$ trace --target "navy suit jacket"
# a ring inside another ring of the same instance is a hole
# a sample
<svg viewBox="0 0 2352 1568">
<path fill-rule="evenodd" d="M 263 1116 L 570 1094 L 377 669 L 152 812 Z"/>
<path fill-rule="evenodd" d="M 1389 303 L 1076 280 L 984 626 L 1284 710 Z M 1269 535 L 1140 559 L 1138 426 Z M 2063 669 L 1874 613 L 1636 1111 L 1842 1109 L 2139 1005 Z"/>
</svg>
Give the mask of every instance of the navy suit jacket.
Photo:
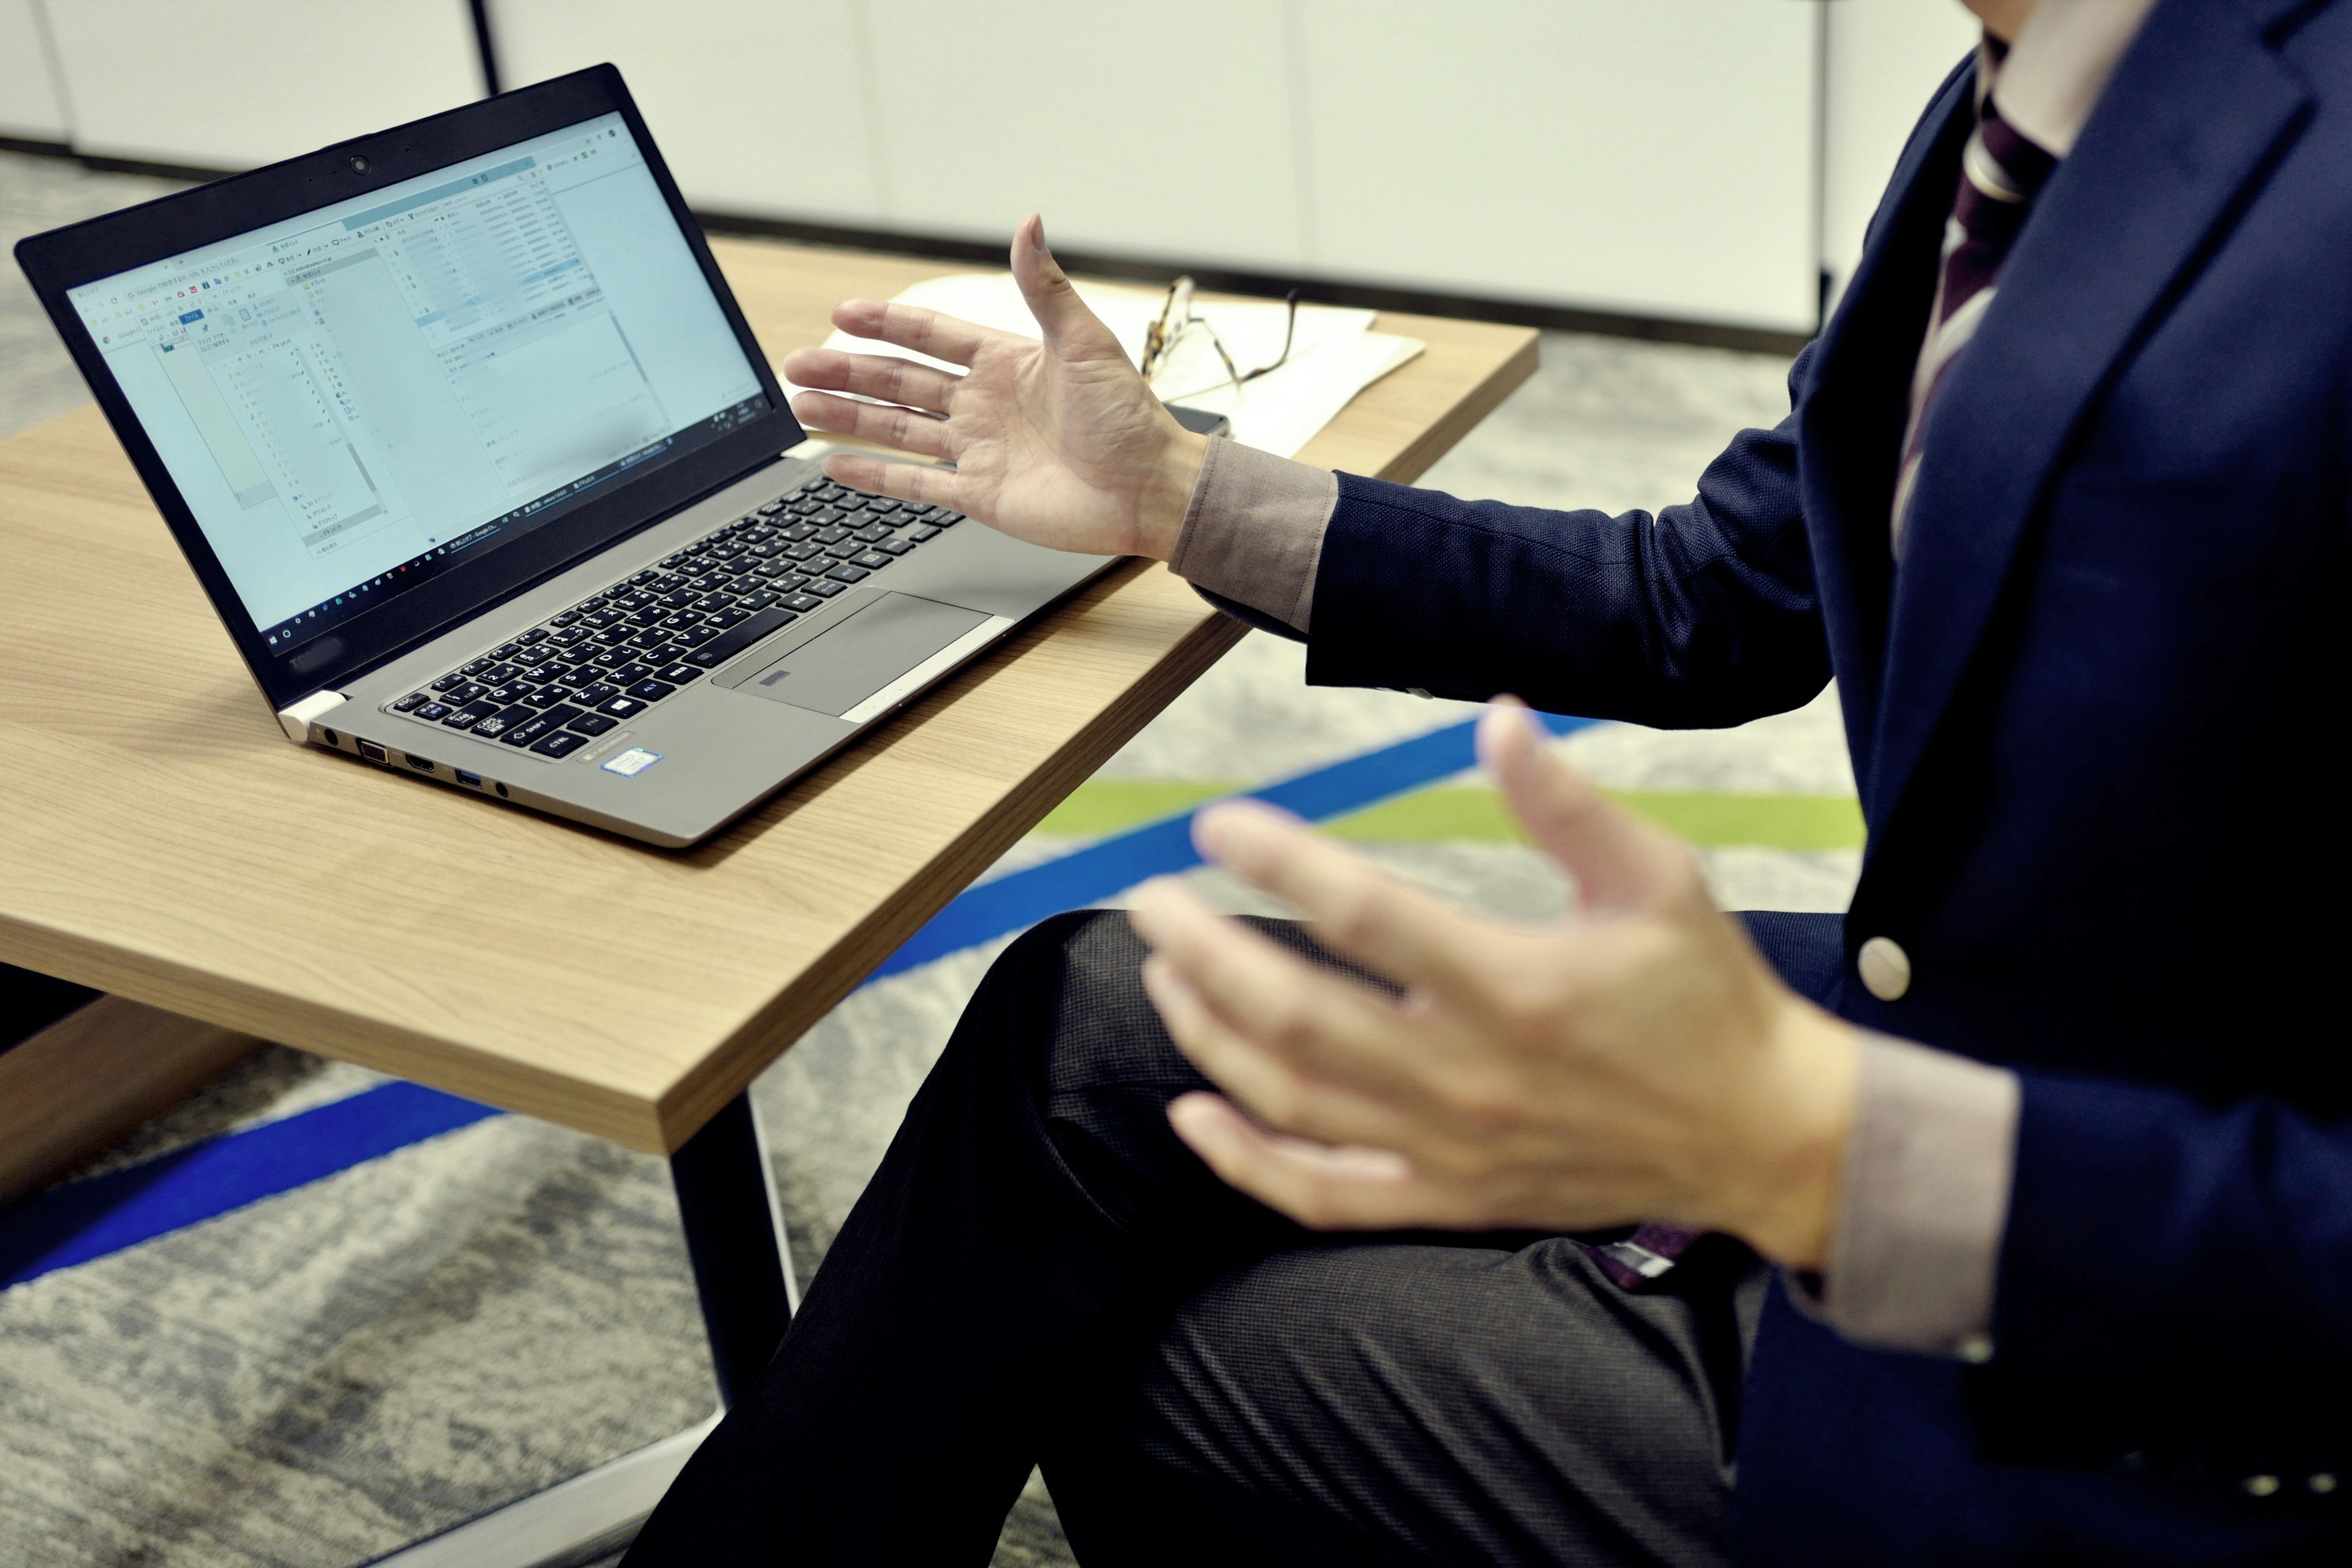
<svg viewBox="0 0 2352 1568">
<path fill-rule="evenodd" d="M 1967 64 L 1939 91 L 1905 152 L 1843 306 L 1793 372 L 1790 419 L 1739 437 L 1702 478 L 1696 500 L 1654 517 L 1517 510 L 1343 476 L 1317 575 L 1308 678 L 1478 698 L 1510 689 L 1545 708 L 1669 726 L 1726 725 L 1801 704 L 1835 675 L 1869 833 L 1857 893 L 1814 989 L 1854 1023 L 2017 1068 L 2024 1084 L 2013 1197 L 2000 1261 L 1992 1363 L 1982 1367 L 1859 1348 L 1775 1298 L 1758 1339 L 1741 1436 L 1737 1507 L 1744 1558 L 1769 1563 L 2234 1562 L 2345 1550 L 2352 1447 L 2352 1084 L 2338 1006 L 2347 845 L 2315 816 L 2327 735 L 2342 726 L 2352 379 L 2352 0 L 2163 0 L 2016 242 L 1993 305 L 1935 403 L 1900 574 L 1889 559 L 1889 510 L 1907 395 L 1971 109 Z M 1853 950 L 1878 932 L 1900 941 L 1915 965 L 1908 994 L 1881 1003 L 1853 980 Z"/>
</svg>

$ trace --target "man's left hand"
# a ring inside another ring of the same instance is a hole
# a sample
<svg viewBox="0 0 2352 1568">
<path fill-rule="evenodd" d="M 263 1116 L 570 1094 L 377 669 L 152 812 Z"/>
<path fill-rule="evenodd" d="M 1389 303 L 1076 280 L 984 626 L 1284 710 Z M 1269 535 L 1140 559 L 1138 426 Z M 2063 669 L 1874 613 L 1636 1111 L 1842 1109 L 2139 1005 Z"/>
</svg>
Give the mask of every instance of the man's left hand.
<svg viewBox="0 0 2352 1568">
<path fill-rule="evenodd" d="M 1244 802 L 1203 810 L 1194 830 L 1204 855 L 1304 912 L 1324 945 L 1403 986 L 1396 998 L 1295 956 L 1165 879 L 1143 889 L 1130 917 L 1151 949 L 1143 981 L 1177 1045 L 1229 1098 L 1200 1092 L 1177 1099 L 1169 1110 L 1177 1131 L 1224 1180 L 1306 1225 L 1322 1228 L 1590 1229 L 1648 1219 L 1740 1236 L 1767 1256 L 1797 1268 L 1825 1266 L 1855 1095 L 1861 1047 L 1853 1028 L 1788 991 L 1708 896 L 1693 853 L 1671 836 L 1615 806 L 1548 749 L 1525 710 L 1498 702 L 1481 721 L 1480 752 L 1514 814 L 1577 884 L 1577 907 L 1560 922 L 1538 928 L 1478 919 L 1400 884 L 1277 811 Z"/>
</svg>

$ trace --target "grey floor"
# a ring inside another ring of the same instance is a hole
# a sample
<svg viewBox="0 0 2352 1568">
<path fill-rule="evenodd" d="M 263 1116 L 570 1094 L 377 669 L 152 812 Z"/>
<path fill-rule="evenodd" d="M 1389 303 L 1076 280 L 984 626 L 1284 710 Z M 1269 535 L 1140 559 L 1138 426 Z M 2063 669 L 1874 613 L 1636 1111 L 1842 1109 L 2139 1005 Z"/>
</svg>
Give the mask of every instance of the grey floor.
<svg viewBox="0 0 2352 1568">
<path fill-rule="evenodd" d="M 502 1116 L 137 1247 L 0 1293 L 0 1564 L 323 1568 L 361 1561 L 681 1428 L 708 1412 L 712 1395 L 672 1198 L 661 1163 L 544 1125 Z M 1725 352 L 1557 334 L 1544 341 L 1544 369 L 1423 481 L 1461 494 L 1616 509 L 1675 501 L 1732 430 L 1785 412 L 1785 361 Z M 768 1072 L 755 1088 L 803 1275 L 815 1268 L 994 948 L 962 952 L 857 992 Z M 1268 780 L 1453 721 L 1463 710 L 1386 693 L 1308 691 L 1296 647 L 1255 634 L 1111 762 L 1106 777 Z M 1603 784 L 1628 789 L 1835 795 L 1853 788 L 1834 707 L 1827 697 L 1797 712 L 1725 732 L 1670 734 L 1611 725 L 1565 745 Z M 291 1050 L 272 1049 L 100 1163 L 121 1163 L 357 1092 L 373 1075 Z M 1442 840 L 1368 849 L 1400 873 L 1495 913 L 1537 918 L 1563 905 L 1562 879 L 1518 844 Z M 79 405 L 87 395 L 14 268 L 0 268 L 0 436 Z M 1705 854 L 1717 895 L 1728 907 L 1843 908 L 1856 869 L 1855 853 L 1729 846 Z M 66 162 L 0 153 L 0 240 L 158 195 L 164 183 L 89 173 Z M 1045 1490 L 1034 1481 L 999 1546 L 1000 1565 L 1069 1563 Z M 1036 837 L 1008 865 L 1060 854 L 1073 842 Z M 1233 908 L 1251 899 L 1210 875 L 1205 882 Z"/>
</svg>

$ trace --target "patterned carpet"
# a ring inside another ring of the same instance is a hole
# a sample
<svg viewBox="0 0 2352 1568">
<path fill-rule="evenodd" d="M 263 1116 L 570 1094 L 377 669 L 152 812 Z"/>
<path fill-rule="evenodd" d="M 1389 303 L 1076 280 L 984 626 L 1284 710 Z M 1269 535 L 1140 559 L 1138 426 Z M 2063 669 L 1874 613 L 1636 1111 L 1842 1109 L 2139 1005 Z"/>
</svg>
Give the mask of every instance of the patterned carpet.
<svg viewBox="0 0 2352 1568">
<path fill-rule="evenodd" d="M 0 1562 L 53 1568 L 330 1568 L 363 1560 L 682 1428 L 709 1412 L 712 1391 L 667 1173 L 661 1163 L 544 1125 L 502 1115 L 217 1218 L 0 1292 Z M 1734 427 L 1780 416 L 1785 363 L 1717 351 L 1551 335 L 1543 371 L 1426 479 L 1459 493 L 1613 508 L 1675 500 Z M 1683 735 L 1599 726 L 1564 743 L 1605 785 L 1696 838 L 1721 900 L 1736 907 L 1843 908 L 1858 865 L 1859 830 L 1834 705 L 1828 701 L 1735 731 Z M 1225 790 L 1320 766 L 1456 721 L 1465 710 L 1387 693 L 1307 690 L 1296 646 L 1254 634 L 1005 860 L 1029 866 Z M 802 1278 L 813 1271 L 999 942 L 900 973 L 854 994 L 756 1085 Z M 1494 913 L 1539 917 L 1564 902 L 1561 879 L 1512 834 L 1482 785 L 1460 777 L 1331 825 L 1397 872 Z M 358 1069 L 275 1048 L 99 1163 L 117 1167 L 352 1095 L 380 1080 Z M 81 385 L 13 268 L 0 272 L 0 435 L 84 402 Z M 0 153 L 0 239 L 15 237 L 168 188 L 58 161 Z M 999 1565 L 1069 1563 L 1044 1489 L 1034 1483 L 999 1546 Z M 1195 873 L 1232 908 L 1255 902 L 1215 875 Z"/>
</svg>

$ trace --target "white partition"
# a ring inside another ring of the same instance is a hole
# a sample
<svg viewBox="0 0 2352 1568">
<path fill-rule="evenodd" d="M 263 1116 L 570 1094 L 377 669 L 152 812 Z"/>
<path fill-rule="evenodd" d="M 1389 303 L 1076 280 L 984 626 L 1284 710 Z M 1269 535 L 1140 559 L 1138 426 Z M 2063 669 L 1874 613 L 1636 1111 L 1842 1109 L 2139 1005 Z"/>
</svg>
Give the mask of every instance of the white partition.
<svg viewBox="0 0 2352 1568">
<path fill-rule="evenodd" d="M 1920 104 L 1973 34 L 1954 0 L 488 0 L 504 84 L 517 86 L 607 59 L 623 68 L 689 200 L 703 210 L 996 243 L 1034 207 L 1063 248 L 1799 332 L 1814 325 L 1822 269 L 1849 271 L 1869 207 Z M 467 0 L 0 0 L 0 134 L 71 134 L 84 153 L 201 166 L 245 167 L 454 105 L 480 88 Z M 63 89 L 49 93 L 23 45 L 46 4 Z"/>
<path fill-rule="evenodd" d="M 1194 0 L 1184 7 L 1073 0 L 698 0 L 653 8 L 627 0 L 497 0 L 492 12 L 502 79 L 516 86 L 608 58 L 620 67 L 690 202 L 710 211 L 994 242 L 1031 208 L 1046 212 L 1055 239 L 1066 247 L 1288 269 L 1303 257 L 1283 6 L 1260 0 Z"/>
<path fill-rule="evenodd" d="M 1814 200 L 1817 25 L 1814 6 L 1769 0 L 1300 0 L 1312 260 L 1318 271 L 1442 290 L 1799 331 L 1814 325 L 1819 289 Z"/>
<path fill-rule="evenodd" d="M 58 94 L 34 0 L 0 0 L 0 136 L 62 143 L 69 139 L 70 128 L 66 108 Z"/>
<path fill-rule="evenodd" d="M 467 0 L 370 0 L 366 5 L 301 0 L 44 0 L 69 100 L 76 148 L 89 154 L 229 170 L 271 162 L 459 105 L 480 96 L 483 87 Z"/>
<path fill-rule="evenodd" d="M 1041 210 L 1060 246 L 1284 271 L 1305 260 L 1286 5 L 1260 0 L 1196 0 L 1149 5 L 1082 0 L 870 0 L 877 69 L 874 86 L 887 208 L 896 227 L 1000 240 L 1027 210 Z"/>
<path fill-rule="evenodd" d="M 1842 289 L 1861 256 L 1864 234 L 1906 141 L 1939 81 L 1976 46 L 1979 30 L 1974 17 L 1952 0 L 1838 0 L 1829 6 L 1822 243 L 1822 267 L 1830 274 L 1832 295 Z"/>
<path fill-rule="evenodd" d="M 497 0 L 490 16 L 502 86 L 513 88 L 608 60 L 619 67 L 688 202 L 704 210 L 869 228 L 886 225 L 872 128 L 863 11 L 856 0 L 678 0 L 656 5 L 639 0 Z"/>
</svg>

